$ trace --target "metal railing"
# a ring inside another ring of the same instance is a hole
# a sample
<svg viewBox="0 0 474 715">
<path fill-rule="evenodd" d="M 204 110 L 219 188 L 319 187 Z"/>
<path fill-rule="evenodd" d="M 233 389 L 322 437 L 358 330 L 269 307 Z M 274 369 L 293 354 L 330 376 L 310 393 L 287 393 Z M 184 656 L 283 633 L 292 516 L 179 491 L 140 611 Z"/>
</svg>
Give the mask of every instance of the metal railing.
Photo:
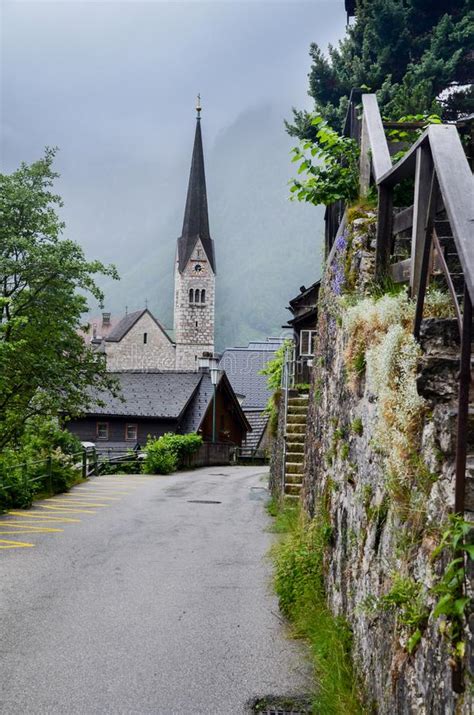
<svg viewBox="0 0 474 715">
<path fill-rule="evenodd" d="M 138 453 L 132 454 L 116 449 L 103 449 L 99 451 L 94 448 L 89 447 L 77 452 L 68 454 L 63 453 L 60 460 L 56 461 L 53 452 L 45 458 L 14 463 L 8 466 L 9 474 L 18 478 L 6 482 L 0 477 L 0 495 L 6 495 L 19 487 L 27 488 L 33 485 L 43 485 L 37 490 L 47 492 L 51 494 L 55 493 L 54 484 L 54 470 L 62 467 L 74 469 L 84 479 L 94 476 L 98 476 L 103 471 L 106 465 L 117 465 L 125 462 L 134 461 L 139 458 Z"/>
<path fill-rule="evenodd" d="M 17 475 L 17 480 L 11 480 L 5 483 L 0 474 L 0 495 L 5 494 L 14 490 L 20 486 L 28 489 L 28 486 L 43 482 L 44 490 L 54 494 L 53 481 L 54 477 L 53 470 L 55 466 L 53 453 L 44 458 L 18 463 L 12 463 L 8 468 L 10 475 Z M 84 449 L 79 452 L 63 455 L 68 467 L 81 471 L 84 478 L 87 476 L 87 456 Z"/>
<path fill-rule="evenodd" d="M 281 493 L 284 495 L 286 467 L 287 441 L 286 430 L 288 410 L 289 391 L 294 388 L 295 384 L 296 354 L 296 347 L 293 343 L 285 346 L 282 370 L 281 387 L 283 399 L 284 418 L 284 430 L 283 449 L 281 475 Z"/>
</svg>

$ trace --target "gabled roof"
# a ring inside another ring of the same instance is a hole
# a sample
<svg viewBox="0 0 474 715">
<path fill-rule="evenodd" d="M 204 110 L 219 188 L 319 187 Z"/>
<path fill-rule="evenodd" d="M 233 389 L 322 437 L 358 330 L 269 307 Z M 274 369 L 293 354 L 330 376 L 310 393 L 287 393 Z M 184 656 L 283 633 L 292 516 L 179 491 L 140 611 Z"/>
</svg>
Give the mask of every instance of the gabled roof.
<svg viewBox="0 0 474 715">
<path fill-rule="evenodd" d="M 215 262 L 214 245 L 210 235 L 208 213 L 207 197 L 204 162 L 200 119 L 198 115 L 194 144 L 189 180 L 182 233 L 178 241 L 178 267 L 180 272 L 184 271 L 198 240 L 200 239 L 212 269 L 215 273 Z"/>
<path fill-rule="evenodd" d="M 213 397 L 213 387 L 209 373 L 202 373 L 202 379 L 199 385 L 194 398 L 190 404 L 181 426 L 184 433 L 193 432 L 197 432 L 211 404 Z M 233 389 L 227 377 L 225 371 L 219 377 L 218 387 L 227 391 L 234 404 L 236 414 L 247 431 L 250 431 L 252 428 L 245 414 L 240 405 Z"/>
<path fill-rule="evenodd" d="M 103 407 L 96 404 L 88 409 L 87 414 L 92 415 L 142 417 L 178 420 L 185 410 L 193 396 L 202 378 L 202 374 L 189 372 L 124 371 L 111 374 L 118 380 L 121 396 L 115 397 L 109 392 L 94 393 L 92 399 L 103 402 Z"/>
<path fill-rule="evenodd" d="M 315 325 L 318 309 L 318 304 L 320 285 L 320 279 L 308 287 L 301 286 L 299 294 L 289 301 L 289 306 L 286 308 L 292 313 L 292 317 L 284 327 L 292 327 L 296 330 L 307 326 L 307 324 L 313 322 Z"/>
<path fill-rule="evenodd" d="M 106 342 L 120 342 L 143 315 L 148 314 L 170 342 L 172 342 L 168 335 L 163 327 L 151 312 L 146 308 L 141 310 L 126 314 L 116 325 L 106 338 Z"/>
<path fill-rule="evenodd" d="M 247 434 L 242 446 L 251 449 L 258 449 L 266 428 L 269 418 L 268 413 L 263 410 L 250 410 L 245 411 L 245 415 L 253 430 Z"/>
<path fill-rule="evenodd" d="M 256 343 L 250 343 L 248 348 L 241 347 L 229 348 L 224 351 L 220 361 L 220 368 L 225 371 L 235 393 L 245 396 L 242 405 L 244 411 L 250 407 L 264 409 L 271 395 L 271 391 L 267 384 L 267 376 L 260 373 L 269 361 L 273 359 L 275 351 L 281 344 L 275 342 L 269 350 L 266 343 L 256 349 L 251 348 Z"/>
</svg>

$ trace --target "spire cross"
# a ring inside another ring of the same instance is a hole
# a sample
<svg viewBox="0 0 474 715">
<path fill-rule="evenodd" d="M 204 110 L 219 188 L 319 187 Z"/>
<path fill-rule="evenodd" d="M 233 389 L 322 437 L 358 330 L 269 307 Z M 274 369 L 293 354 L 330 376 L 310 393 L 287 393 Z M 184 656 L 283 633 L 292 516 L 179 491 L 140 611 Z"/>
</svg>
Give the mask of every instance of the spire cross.
<svg viewBox="0 0 474 715">
<path fill-rule="evenodd" d="M 201 97 L 200 93 L 198 93 L 197 98 L 196 107 L 197 115 L 197 119 L 200 119 L 200 112 L 202 111 L 201 102 Z"/>
</svg>

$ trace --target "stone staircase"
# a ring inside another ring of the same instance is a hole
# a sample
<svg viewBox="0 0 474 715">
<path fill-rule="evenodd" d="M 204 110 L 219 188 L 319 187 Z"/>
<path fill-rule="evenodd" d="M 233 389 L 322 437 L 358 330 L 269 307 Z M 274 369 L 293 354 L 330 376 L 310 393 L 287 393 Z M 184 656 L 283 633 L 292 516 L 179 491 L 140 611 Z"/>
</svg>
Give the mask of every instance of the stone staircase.
<svg viewBox="0 0 474 715">
<path fill-rule="evenodd" d="M 298 498 L 302 487 L 303 475 L 304 447 L 309 396 L 301 394 L 294 397 L 290 397 L 288 401 L 288 408 L 285 440 L 286 438 L 285 468 L 284 491 L 285 496 L 292 498 Z"/>
</svg>

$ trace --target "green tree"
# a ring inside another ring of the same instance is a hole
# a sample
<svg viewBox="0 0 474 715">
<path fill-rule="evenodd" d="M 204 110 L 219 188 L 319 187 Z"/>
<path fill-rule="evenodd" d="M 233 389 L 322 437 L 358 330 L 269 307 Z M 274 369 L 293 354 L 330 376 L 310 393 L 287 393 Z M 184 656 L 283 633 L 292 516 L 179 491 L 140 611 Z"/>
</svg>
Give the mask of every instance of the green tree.
<svg viewBox="0 0 474 715">
<path fill-rule="evenodd" d="M 106 372 L 103 359 L 86 346 L 78 331 L 82 325 L 81 316 L 87 309 L 87 294 L 101 302 L 103 296 L 94 281 L 94 275 L 100 273 L 117 278 L 116 270 L 97 261 L 87 261 L 81 248 L 75 243 L 61 237 L 64 226 L 55 210 L 62 205 L 61 198 L 52 191 L 53 184 L 58 175 L 52 169 L 55 150 L 47 149 L 42 159 L 30 165 L 23 164 L 12 175 L 0 175 L 0 447 L 18 443 L 30 418 L 36 415 L 78 414 L 90 404 L 89 387 L 114 390 L 114 382 Z"/>
<path fill-rule="evenodd" d="M 337 47 L 329 46 L 327 54 L 316 44 L 310 46 L 311 67 L 309 77 L 309 94 L 314 98 L 316 110 L 337 130 L 341 131 L 351 89 L 364 86 L 377 93 L 383 113 L 393 120 L 404 114 L 439 113 L 449 119 L 474 111 L 474 13 L 471 0 L 450 0 L 449 4 L 441 0 L 358 0 L 355 23 L 347 28 L 346 35 Z M 293 125 L 287 124 L 289 133 L 304 139 L 314 139 L 310 113 L 294 110 Z M 447 89 L 446 96 L 439 97 Z"/>
</svg>

